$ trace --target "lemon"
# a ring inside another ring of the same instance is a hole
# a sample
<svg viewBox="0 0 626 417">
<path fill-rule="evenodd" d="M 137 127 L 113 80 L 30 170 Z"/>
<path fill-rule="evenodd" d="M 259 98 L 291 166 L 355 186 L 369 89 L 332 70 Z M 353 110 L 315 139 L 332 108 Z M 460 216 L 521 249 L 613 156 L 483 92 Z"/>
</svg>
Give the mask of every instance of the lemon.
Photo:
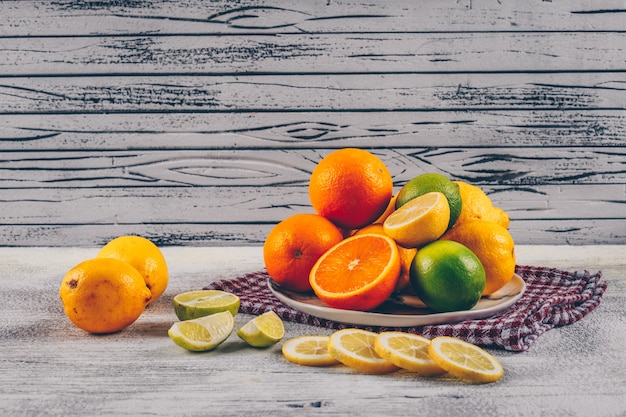
<svg viewBox="0 0 626 417">
<path fill-rule="evenodd" d="M 445 336 L 433 338 L 430 344 L 429 349 L 429 354 L 434 362 L 451 374 L 459 378 L 474 382 L 494 382 L 501 378 L 504 372 L 503 368 L 497 359 L 483 349 L 473 344 L 456 338 Z"/>
<path fill-rule="evenodd" d="M 365 373 L 376 374 L 380 374 L 392 372 L 398 369 L 396 365 L 380 357 L 376 352 L 374 346 L 377 338 L 377 334 L 373 332 L 365 330 L 353 328 L 339 330 L 332 334 L 329 341 L 328 350 L 329 354 L 340 362 L 347 366 Z"/>
<path fill-rule="evenodd" d="M 177 322 L 172 325 L 168 332 L 169 337 L 179 346 L 188 350 L 195 351 L 206 351 L 214 349 L 228 338 L 234 329 L 234 319 L 232 314 L 228 310 L 215 314 L 195 319 Z"/>
<path fill-rule="evenodd" d="M 284 326 L 282 321 L 278 315 L 273 311 L 269 311 L 260 315 L 249 321 L 245 324 L 237 331 L 237 335 L 249 345 L 255 347 L 268 347 L 280 341 L 284 336 Z"/>
<path fill-rule="evenodd" d="M 464 223 L 475 220 L 483 220 L 499 224 L 504 228 L 508 228 L 510 221 L 510 217 L 505 211 L 498 207 L 494 206 L 492 201 L 484 191 L 477 186 L 461 181 L 453 181 L 459 186 L 459 190 L 462 200 L 462 207 L 461 212 L 455 226 Z"/>
<path fill-rule="evenodd" d="M 182 293 L 177 295 L 173 299 L 174 310 L 177 316 L 180 320 L 186 320 L 193 319 L 213 314 L 224 311 L 228 311 L 234 316 L 237 314 L 240 306 L 240 298 L 234 294 L 219 290 L 199 290 Z"/>
<path fill-rule="evenodd" d="M 428 348 L 430 344 L 430 340 L 422 336 L 405 332 L 393 331 L 381 332 L 376 339 L 375 346 L 375 351 L 384 359 L 401 368 L 424 375 L 436 375 L 446 372 L 432 360 L 428 353 Z"/>
<path fill-rule="evenodd" d="M 451 228 L 457 220 L 462 210 L 462 200 L 458 184 L 441 174 L 437 173 L 424 173 L 408 181 L 400 190 L 397 195 L 396 202 L 396 209 L 400 208 L 412 199 L 430 192 L 440 192 L 446 196 L 450 209 L 450 216 L 447 228 Z"/>
<path fill-rule="evenodd" d="M 486 276 L 484 268 L 475 254 L 465 246 L 453 241 L 439 240 L 429 244 L 418 250 L 410 269 L 411 284 L 416 294 L 427 306 L 436 311 L 443 312 L 469 310 L 478 302 L 485 287 L 486 281 Z"/>
<path fill-rule="evenodd" d="M 339 362 L 328 353 L 328 346 L 330 337 L 323 335 L 307 335 L 290 339 L 285 342 L 282 347 L 282 352 L 285 358 L 289 361 L 300 365 L 311 366 L 329 366 L 339 364 Z"/>
<path fill-rule="evenodd" d="M 384 232 L 391 237 L 400 245 L 406 248 L 417 248 L 437 239 L 447 231 L 450 215 L 450 208 L 446 198 L 441 192 L 430 192 L 413 199 L 402 206 L 389 215 L 383 224 Z"/>
</svg>

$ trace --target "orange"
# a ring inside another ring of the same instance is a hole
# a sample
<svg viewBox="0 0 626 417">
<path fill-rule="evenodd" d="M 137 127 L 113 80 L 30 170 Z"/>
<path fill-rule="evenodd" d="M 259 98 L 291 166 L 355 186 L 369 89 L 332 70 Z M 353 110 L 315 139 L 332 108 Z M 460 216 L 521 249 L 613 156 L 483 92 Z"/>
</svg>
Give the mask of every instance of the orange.
<svg viewBox="0 0 626 417">
<path fill-rule="evenodd" d="M 477 220 L 466 223 L 461 223 L 444 234 L 441 239 L 455 241 L 469 248 L 479 259 L 484 268 L 486 275 L 486 283 L 483 295 L 491 294 L 506 285 L 512 278 L 515 270 L 516 258 L 514 247 L 514 241 L 507 229 L 498 224 L 482 220 Z"/>
<path fill-rule="evenodd" d="M 394 291 L 400 291 L 407 287 L 410 282 L 410 275 L 409 273 L 412 261 L 417 252 L 417 248 L 405 248 L 398 245 L 398 249 L 401 262 L 401 271 Z M 356 231 L 353 235 L 372 234 L 379 234 L 386 235 L 382 224 L 372 224 Z"/>
<path fill-rule="evenodd" d="M 400 258 L 396 243 L 387 236 L 379 234 L 364 234 L 350 237 L 338 243 L 321 256 L 312 268 L 310 275 L 310 283 L 315 293 L 321 301 L 333 308 L 365 311 L 372 309 L 383 303 L 393 292 L 400 274 L 401 266 Z"/>
<path fill-rule="evenodd" d="M 392 196 L 393 186 L 391 174 L 383 162 L 373 154 L 365 150 L 354 148 L 345 148 L 333 152 L 322 159 L 314 169 L 310 177 L 309 188 L 309 196 L 313 207 L 317 213 L 327 218 L 340 227 L 347 229 L 357 229 L 373 222 L 385 211 Z"/>
<path fill-rule="evenodd" d="M 143 312 L 151 297 L 151 291 L 146 287 L 143 277 L 135 268 L 120 260 L 108 258 L 96 258 L 80 263 L 67 272 L 62 281 L 59 292 L 66 315 L 77 327 L 92 333 L 110 333 L 122 330 L 134 322 Z"/>
<path fill-rule="evenodd" d="M 462 201 L 462 205 L 461 212 L 455 224 L 460 224 L 475 220 L 484 220 L 496 223 L 508 229 L 510 221 L 509 215 L 502 209 L 494 206 L 492 201 L 482 189 L 474 185 L 459 181 L 453 181 L 458 185 Z"/>
<path fill-rule="evenodd" d="M 383 224 L 386 219 L 389 215 L 395 211 L 395 206 L 398 194 L 395 194 L 391 199 L 388 204 L 387 208 L 385 210 L 373 223 L 376 224 Z"/>
<path fill-rule="evenodd" d="M 295 214 L 278 223 L 269 233 L 264 243 L 263 250 L 264 262 L 268 273 L 273 280 L 283 287 L 296 291 L 310 291 L 309 276 L 310 270 L 321 255 L 343 239 L 342 231 L 326 218 L 316 214 Z"/>
<path fill-rule="evenodd" d="M 136 269 L 143 276 L 146 286 L 150 289 L 152 296 L 150 304 L 160 297 L 167 287 L 169 279 L 169 274 L 167 265 L 164 256 L 158 247 L 152 242 L 146 238 L 139 236 L 120 236 L 107 243 L 100 251 L 97 256 L 99 258 L 113 258 L 126 262 Z"/>
</svg>

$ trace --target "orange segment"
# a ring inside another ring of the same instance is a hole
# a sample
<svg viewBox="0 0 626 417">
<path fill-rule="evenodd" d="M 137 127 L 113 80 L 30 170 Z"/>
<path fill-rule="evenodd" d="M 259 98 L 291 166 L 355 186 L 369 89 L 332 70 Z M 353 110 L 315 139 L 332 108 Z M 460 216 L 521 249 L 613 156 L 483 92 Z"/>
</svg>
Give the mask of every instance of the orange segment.
<svg viewBox="0 0 626 417">
<path fill-rule="evenodd" d="M 401 263 L 396 243 L 388 236 L 377 234 L 364 234 L 350 237 L 340 242 L 320 257 L 310 272 L 310 283 L 317 297 L 332 308 L 358 310 L 363 311 L 375 308 L 387 299 L 395 288 L 401 269 Z"/>
</svg>

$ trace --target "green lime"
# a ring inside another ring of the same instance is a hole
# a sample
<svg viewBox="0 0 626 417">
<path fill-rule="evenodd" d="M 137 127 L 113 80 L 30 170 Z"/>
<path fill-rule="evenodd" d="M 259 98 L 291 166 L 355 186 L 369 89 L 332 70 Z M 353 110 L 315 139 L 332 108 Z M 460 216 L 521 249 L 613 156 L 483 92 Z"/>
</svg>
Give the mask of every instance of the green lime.
<svg viewBox="0 0 626 417">
<path fill-rule="evenodd" d="M 210 315 L 224 311 L 228 311 L 234 316 L 237 314 L 240 306 L 240 298 L 234 294 L 219 290 L 199 290 L 178 294 L 173 299 L 174 310 L 177 316 L 180 320 L 188 320 Z"/>
<path fill-rule="evenodd" d="M 398 209 L 412 199 L 430 192 L 440 192 L 446 196 L 450 209 L 450 216 L 448 228 L 451 228 L 457 220 L 461 212 L 462 206 L 462 200 L 458 184 L 441 174 L 437 173 L 424 173 L 408 181 L 400 190 L 397 195 L 395 208 Z"/>
<path fill-rule="evenodd" d="M 215 348 L 227 339 L 231 334 L 234 329 L 234 319 L 232 314 L 226 310 L 215 314 L 190 320 L 182 321 L 174 323 L 168 331 L 169 337 L 179 346 L 188 350 L 195 351 L 207 351 Z"/>
<path fill-rule="evenodd" d="M 485 271 L 480 261 L 472 251 L 462 244 L 452 241 L 439 240 L 431 243 L 418 250 L 410 269 L 411 284 L 415 292 L 426 305 L 435 311 L 442 312 L 469 310 L 477 304 L 485 287 L 486 279 Z"/>
<path fill-rule="evenodd" d="M 255 347 L 267 347 L 276 343 L 284 337 L 284 326 L 282 321 L 278 315 L 273 311 L 269 311 L 258 316 L 248 322 L 237 331 L 237 335 L 249 345 Z"/>
</svg>

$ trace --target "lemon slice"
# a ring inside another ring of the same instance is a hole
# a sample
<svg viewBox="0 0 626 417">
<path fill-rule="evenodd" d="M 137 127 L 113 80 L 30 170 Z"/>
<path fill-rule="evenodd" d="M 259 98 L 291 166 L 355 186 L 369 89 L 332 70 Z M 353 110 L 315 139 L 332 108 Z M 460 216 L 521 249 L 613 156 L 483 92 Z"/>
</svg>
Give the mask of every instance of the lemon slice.
<svg viewBox="0 0 626 417">
<path fill-rule="evenodd" d="M 177 295 L 173 299 L 174 310 L 177 316 L 180 320 L 187 320 L 202 317 L 224 311 L 228 311 L 234 316 L 238 313 L 240 305 L 240 298 L 234 294 L 219 290 L 199 290 L 182 293 Z"/>
<path fill-rule="evenodd" d="M 195 319 L 177 322 L 172 325 L 168 332 L 169 337 L 179 346 L 188 350 L 195 351 L 207 351 L 215 348 L 227 339 L 234 329 L 234 318 L 230 312 L 225 311 L 219 313 Z"/>
<path fill-rule="evenodd" d="M 321 335 L 307 335 L 290 339 L 285 342 L 282 347 L 282 352 L 285 358 L 289 361 L 300 365 L 311 366 L 329 366 L 339 364 L 339 362 L 328 353 L 329 336 Z"/>
<path fill-rule="evenodd" d="M 273 311 L 269 311 L 258 316 L 248 322 L 237 331 L 237 335 L 249 345 L 255 347 L 268 347 L 280 341 L 284 336 L 284 326 L 282 321 L 278 315 Z"/>
<path fill-rule="evenodd" d="M 497 359 L 481 348 L 475 345 L 453 337 L 441 336 L 433 339 L 430 344 L 428 352 L 434 362 L 449 373 L 459 378 L 475 382 L 494 382 L 501 378 L 504 372 L 503 368 Z"/>
<path fill-rule="evenodd" d="M 375 351 L 383 358 L 401 368 L 424 375 L 436 375 L 446 372 L 431 359 L 428 353 L 428 348 L 430 344 L 430 340 L 421 336 L 404 332 L 397 332 L 392 331 L 379 333 L 375 343 Z"/>
<path fill-rule="evenodd" d="M 350 328 L 340 330 L 332 334 L 330 337 L 328 349 L 330 355 L 345 365 L 365 373 L 375 374 L 379 374 L 392 372 L 398 369 L 396 365 L 380 357 L 376 352 L 374 346 L 377 337 L 376 333 L 370 331 L 359 329 Z"/>
<path fill-rule="evenodd" d="M 429 192 L 413 199 L 400 207 L 388 216 L 383 224 L 384 232 L 402 246 L 406 248 L 416 248 L 424 245 L 439 238 L 446 232 L 450 218 L 450 209 L 447 198 L 441 192 Z"/>
</svg>

